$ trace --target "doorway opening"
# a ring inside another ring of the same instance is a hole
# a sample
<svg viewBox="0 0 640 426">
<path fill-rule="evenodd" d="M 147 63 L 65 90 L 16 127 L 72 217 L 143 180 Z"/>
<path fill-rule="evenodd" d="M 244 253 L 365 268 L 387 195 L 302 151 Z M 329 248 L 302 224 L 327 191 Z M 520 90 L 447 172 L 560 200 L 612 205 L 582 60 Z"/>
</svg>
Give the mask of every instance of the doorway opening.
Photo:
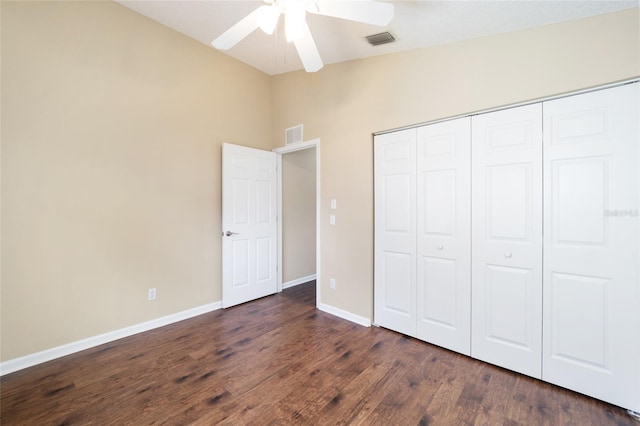
<svg viewBox="0 0 640 426">
<path fill-rule="evenodd" d="M 320 300 L 317 283 L 319 279 L 319 253 L 320 159 L 320 140 L 316 139 L 311 141 L 273 150 L 278 156 L 278 259 L 278 285 L 279 291 L 285 290 L 289 293 L 303 293 L 306 301 L 313 300 L 316 307 Z"/>
</svg>

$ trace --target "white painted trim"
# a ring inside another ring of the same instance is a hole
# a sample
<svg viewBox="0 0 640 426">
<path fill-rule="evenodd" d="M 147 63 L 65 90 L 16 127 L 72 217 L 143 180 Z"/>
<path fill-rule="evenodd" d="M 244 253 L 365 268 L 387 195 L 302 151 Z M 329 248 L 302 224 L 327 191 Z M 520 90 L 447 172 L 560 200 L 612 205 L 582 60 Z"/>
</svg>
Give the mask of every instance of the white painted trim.
<svg viewBox="0 0 640 426">
<path fill-rule="evenodd" d="M 276 152 L 277 170 L 276 168 L 277 178 L 277 293 L 281 292 L 283 289 L 283 250 L 282 237 L 283 233 L 282 218 L 282 165 L 282 155 L 277 153 Z"/>
<path fill-rule="evenodd" d="M 316 274 L 312 274 L 307 276 L 292 280 L 282 284 L 282 288 L 284 289 L 292 287 L 312 281 L 316 279 Z"/>
<path fill-rule="evenodd" d="M 321 226 L 320 224 L 321 216 L 321 148 L 320 139 L 317 139 L 316 150 L 316 306 L 320 305 L 322 300 L 321 289 Z"/>
<path fill-rule="evenodd" d="M 283 287 L 282 278 L 283 263 L 282 248 L 282 180 L 282 155 L 289 153 L 312 148 L 316 148 L 316 303 L 318 307 L 321 300 L 320 270 L 321 262 L 321 249 L 320 219 L 321 209 L 321 142 L 319 137 L 308 141 L 293 145 L 273 149 L 272 151 L 278 154 L 277 181 L 278 179 L 277 188 L 278 193 L 277 197 L 278 209 L 278 273 L 278 292 L 282 291 Z"/>
<path fill-rule="evenodd" d="M 84 350 L 107 343 L 136 334 L 164 326 L 200 315 L 220 309 L 223 303 L 219 301 L 213 303 L 186 310 L 145 322 L 88 338 L 14 359 L 0 363 L 0 376 L 7 374 Z"/>
<path fill-rule="evenodd" d="M 362 326 L 366 327 L 370 327 L 371 323 L 370 319 L 366 318 L 338 308 L 329 305 L 318 303 L 317 308 L 322 311 L 341 318 L 355 323 Z"/>
<path fill-rule="evenodd" d="M 273 149 L 272 152 L 275 152 L 277 154 L 284 154 L 315 147 L 320 144 L 320 139 L 316 138 L 311 140 L 282 147 Z"/>
</svg>

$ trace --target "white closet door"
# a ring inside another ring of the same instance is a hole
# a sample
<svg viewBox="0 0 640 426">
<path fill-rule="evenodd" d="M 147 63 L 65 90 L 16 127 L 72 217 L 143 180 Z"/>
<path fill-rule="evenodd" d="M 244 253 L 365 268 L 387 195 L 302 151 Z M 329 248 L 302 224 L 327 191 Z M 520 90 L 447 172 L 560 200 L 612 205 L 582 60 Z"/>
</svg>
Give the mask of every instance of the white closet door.
<svg viewBox="0 0 640 426">
<path fill-rule="evenodd" d="M 470 356 L 470 264 L 471 260 L 470 235 L 470 117 L 425 126 L 417 128 L 417 337 L 429 342 Z"/>
<path fill-rule="evenodd" d="M 544 355 L 543 380 L 640 412 L 640 339 L 639 210 L 640 206 L 639 149 L 640 96 L 637 83 L 544 103 L 545 153 L 544 158 L 545 190 Z"/>
<path fill-rule="evenodd" d="M 472 357 L 537 378 L 541 378 L 542 322 L 542 121 L 541 103 L 476 116 L 472 118 L 472 253 Z"/>
<path fill-rule="evenodd" d="M 416 159 L 416 129 L 409 129 L 402 131 L 376 136 L 374 150 L 375 184 L 375 275 L 374 298 L 375 324 L 415 337 L 416 331 Z"/>
</svg>

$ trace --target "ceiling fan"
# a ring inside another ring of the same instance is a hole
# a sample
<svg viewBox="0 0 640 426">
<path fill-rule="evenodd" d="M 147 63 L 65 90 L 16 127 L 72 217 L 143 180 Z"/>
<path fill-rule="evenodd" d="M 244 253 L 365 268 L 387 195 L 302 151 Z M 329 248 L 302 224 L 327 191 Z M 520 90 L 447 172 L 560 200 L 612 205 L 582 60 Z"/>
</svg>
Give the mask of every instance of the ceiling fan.
<svg viewBox="0 0 640 426">
<path fill-rule="evenodd" d="M 394 8 L 393 4 L 370 0 L 264 0 L 266 4 L 259 7 L 216 38 L 211 45 L 220 50 L 228 50 L 254 31 L 259 28 L 268 34 L 273 34 L 281 14 L 285 17 L 285 34 L 288 42 L 293 42 L 307 72 L 315 72 L 322 68 L 323 64 L 316 45 L 306 21 L 306 12 L 386 27 L 394 15 Z"/>
</svg>

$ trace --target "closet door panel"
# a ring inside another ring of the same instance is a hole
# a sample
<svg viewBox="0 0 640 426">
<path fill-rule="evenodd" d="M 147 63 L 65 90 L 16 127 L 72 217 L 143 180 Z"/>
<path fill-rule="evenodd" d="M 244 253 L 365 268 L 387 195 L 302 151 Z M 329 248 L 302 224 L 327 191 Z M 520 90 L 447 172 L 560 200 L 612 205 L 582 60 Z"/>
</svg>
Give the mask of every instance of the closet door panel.
<svg viewBox="0 0 640 426">
<path fill-rule="evenodd" d="M 425 332 L 423 323 L 432 324 L 443 327 L 449 330 L 454 329 L 457 322 L 456 314 L 457 310 L 456 289 L 456 260 L 444 259 L 435 257 L 423 256 L 419 262 L 423 269 L 417 273 L 422 279 L 419 283 L 424 287 L 419 291 L 423 297 L 419 298 L 420 304 L 417 310 L 422 313 L 419 317 L 421 321 L 418 334 L 421 339 L 436 343 L 434 338 Z"/>
<path fill-rule="evenodd" d="M 472 253 L 472 356 L 479 359 L 537 378 L 541 378 L 542 304 L 542 119 L 541 103 L 476 116 L 472 118 Z"/>
<path fill-rule="evenodd" d="M 487 265 L 485 279 L 487 286 L 485 290 L 486 314 L 484 321 L 486 325 L 486 338 L 494 343 L 517 347 L 527 352 L 531 346 L 530 337 L 528 333 L 528 324 L 531 314 L 529 300 L 535 297 L 531 269 L 517 268 L 492 265 Z M 509 317 L 509 321 L 504 320 Z"/>
<path fill-rule="evenodd" d="M 545 181 L 544 332 L 543 380 L 640 412 L 640 293 L 639 254 L 640 232 L 638 212 L 640 207 L 639 145 L 640 97 L 637 83 L 547 102 L 543 105 L 545 130 L 544 161 Z"/>
<path fill-rule="evenodd" d="M 423 340 L 468 355 L 470 354 L 470 118 L 463 118 L 455 120 L 424 126 L 417 129 L 417 299 L 417 337 Z"/>
<path fill-rule="evenodd" d="M 412 336 L 416 335 L 416 162 L 416 129 L 402 131 L 376 136 L 374 150 L 375 184 L 375 247 L 374 296 L 375 324 Z"/>
</svg>

